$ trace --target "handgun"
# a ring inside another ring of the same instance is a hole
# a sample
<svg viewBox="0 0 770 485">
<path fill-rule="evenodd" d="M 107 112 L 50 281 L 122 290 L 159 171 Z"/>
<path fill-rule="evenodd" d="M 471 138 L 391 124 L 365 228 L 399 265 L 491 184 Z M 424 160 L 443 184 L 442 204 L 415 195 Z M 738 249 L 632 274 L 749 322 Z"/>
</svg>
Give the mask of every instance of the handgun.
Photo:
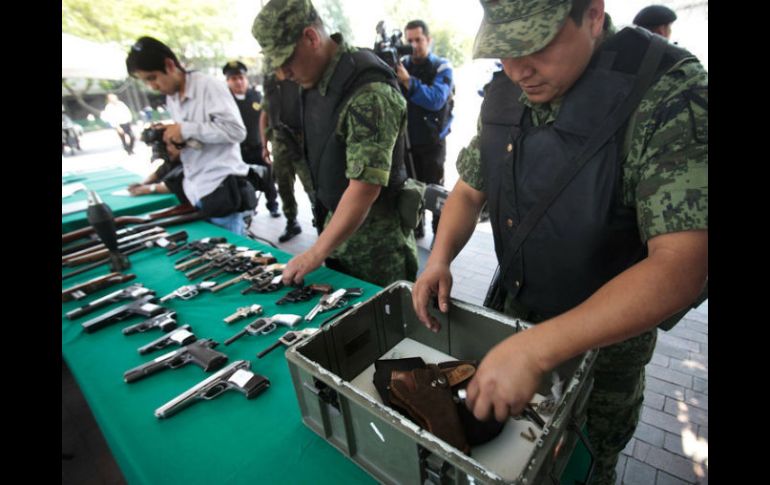
<svg viewBox="0 0 770 485">
<path fill-rule="evenodd" d="M 148 353 L 168 347 L 175 344 L 179 346 L 185 346 L 197 340 L 197 337 L 191 332 L 191 328 L 189 324 L 186 324 L 172 330 L 155 340 L 139 348 L 138 349 L 139 354 L 144 355 Z"/>
<path fill-rule="evenodd" d="M 165 332 L 172 330 L 177 328 L 176 315 L 176 311 L 165 311 L 165 312 L 152 317 L 139 323 L 123 328 L 122 333 L 125 335 L 129 335 L 157 328 Z"/>
<path fill-rule="evenodd" d="M 269 347 L 257 354 L 257 358 L 261 358 L 273 350 L 283 345 L 290 347 L 302 340 L 311 336 L 320 330 L 319 328 L 313 328 L 311 327 L 296 331 L 288 331 Z"/>
<path fill-rule="evenodd" d="M 248 324 L 240 331 L 226 340 L 223 344 L 228 345 L 247 333 L 251 335 L 268 334 L 275 330 L 279 324 L 287 327 L 292 328 L 302 321 L 302 317 L 298 315 L 288 314 L 277 314 L 271 317 L 259 318 Z"/>
<path fill-rule="evenodd" d="M 207 400 L 213 399 L 227 390 L 234 389 L 244 394 L 248 400 L 255 397 L 265 390 L 270 386 L 270 381 L 265 377 L 250 371 L 251 362 L 244 360 L 237 360 L 155 410 L 155 418 L 168 418 L 197 401 L 202 399 Z"/>
<path fill-rule="evenodd" d="M 88 333 L 94 332 L 111 324 L 128 318 L 134 315 L 138 315 L 146 317 L 151 317 L 166 311 L 166 309 L 151 302 L 156 298 L 152 295 L 145 295 L 139 299 L 128 303 L 113 309 L 90 320 L 82 323 L 83 330 Z"/>
<path fill-rule="evenodd" d="M 145 295 L 155 295 L 154 291 L 144 287 L 141 283 L 135 283 L 125 288 L 113 292 L 95 300 L 85 305 L 66 313 L 66 317 L 71 320 L 75 319 L 88 314 L 112 303 L 129 299 L 136 299 Z"/>
<path fill-rule="evenodd" d="M 221 368 L 227 361 L 229 357 L 225 354 L 212 349 L 218 345 L 218 342 L 208 339 L 200 339 L 177 350 L 162 355 L 151 361 L 124 372 L 124 381 L 127 383 L 135 382 L 160 371 L 167 368 L 176 369 L 189 363 L 193 363 L 199 366 L 205 371 L 215 370 Z"/>
</svg>

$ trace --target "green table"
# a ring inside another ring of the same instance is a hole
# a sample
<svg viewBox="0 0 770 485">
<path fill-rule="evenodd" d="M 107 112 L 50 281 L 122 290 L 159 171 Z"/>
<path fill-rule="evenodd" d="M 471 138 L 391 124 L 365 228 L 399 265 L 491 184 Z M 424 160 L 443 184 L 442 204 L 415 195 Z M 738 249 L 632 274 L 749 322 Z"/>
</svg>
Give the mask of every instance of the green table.
<svg viewBox="0 0 770 485">
<path fill-rule="evenodd" d="M 245 282 L 215 293 L 204 293 L 190 300 L 173 299 L 165 303 L 166 308 L 176 311 L 179 324 L 189 323 L 197 337 L 215 339 L 231 361 L 242 359 L 252 361 L 252 371 L 268 377 L 272 386 L 258 397 L 248 400 L 239 392 L 229 391 L 213 400 L 198 402 L 169 419 L 159 420 L 152 415 L 155 409 L 210 375 L 193 364 L 174 370 L 168 369 L 132 384 L 123 383 L 123 372 L 177 347 L 173 347 L 142 356 L 135 349 L 162 335 L 158 330 L 126 336 L 120 332 L 123 327 L 141 321 L 142 317 L 133 317 L 90 334 L 82 331 L 81 323 L 101 312 L 95 312 L 74 321 L 66 320 L 65 313 L 91 300 L 137 281 L 156 291 L 159 298 L 190 281 L 173 268 L 173 262 L 186 252 L 168 258 L 161 248 L 151 248 L 129 256 L 132 266 L 126 271 L 137 275 L 136 280 L 103 290 L 80 301 L 64 304 L 62 316 L 62 355 L 79 385 L 128 483 L 137 484 L 172 483 L 200 484 L 251 483 L 376 483 L 365 472 L 302 424 L 296 397 L 282 348 L 258 360 L 256 354 L 276 340 L 284 327 L 266 336 L 245 336 L 225 348 L 222 343 L 251 320 L 245 319 L 228 326 L 222 320 L 238 307 L 254 303 L 263 304 L 264 314 L 293 313 L 304 316 L 318 300 L 277 306 L 273 303 L 290 289 L 267 294 L 240 294 Z M 226 236 L 229 242 L 269 251 L 281 262 L 287 262 L 290 255 L 204 222 L 197 222 L 169 228 L 171 232 L 185 229 L 193 240 L 208 236 Z M 365 293 L 354 302 L 375 295 L 379 287 L 322 267 L 306 278 L 306 284 L 325 282 L 336 287 L 362 287 Z M 67 287 L 108 272 L 104 266 L 64 281 Z M 328 314 L 321 314 L 311 324 L 303 323 L 296 328 L 316 327 Z"/>
<path fill-rule="evenodd" d="M 141 177 L 122 168 L 114 168 L 106 170 L 62 176 L 62 185 L 81 182 L 88 189 L 96 190 L 103 200 L 111 209 L 115 216 L 142 214 L 177 205 L 179 201 L 174 194 L 163 194 L 136 196 L 126 196 L 112 195 L 114 191 L 126 189 L 130 183 L 141 182 Z M 62 216 L 62 233 L 70 232 L 88 225 L 86 211 L 82 210 Z M 72 195 L 62 198 L 62 205 L 80 202 L 87 199 L 86 191 L 80 190 Z"/>
<path fill-rule="evenodd" d="M 272 386 L 258 397 L 248 400 L 239 392 L 229 391 L 210 401 L 200 401 L 166 420 L 159 420 L 152 415 L 155 409 L 210 375 L 192 363 L 175 370 L 168 369 L 132 384 L 122 382 L 123 372 L 178 347 L 173 347 L 141 356 L 136 349 L 162 335 L 158 330 L 126 336 L 121 333 L 121 328 L 141 321 L 142 317 L 133 317 L 89 334 L 84 333 L 80 324 L 101 312 L 95 312 L 72 322 L 64 317 L 66 312 L 117 289 L 140 281 L 160 297 L 189 282 L 182 273 L 173 269 L 173 262 L 185 253 L 167 257 L 161 248 L 151 248 L 129 256 L 132 266 L 125 272 L 137 274 L 136 280 L 103 290 L 80 301 L 64 304 L 62 311 L 62 355 L 79 385 L 114 456 L 129 484 L 185 483 L 189 485 L 217 483 L 366 484 L 377 482 L 353 462 L 303 424 L 283 349 L 273 351 L 260 360 L 255 354 L 274 342 L 284 327 L 266 336 L 246 335 L 229 346 L 216 348 L 229 356 L 229 362 L 240 359 L 250 360 L 253 371 L 269 378 Z M 228 326 L 221 320 L 239 307 L 254 303 L 263 304 L 265 316 L 280 313 L 306 314 L 318 300 L 277 306 L 274 302 L 290 289 L 266 294 L 239 294 L 247 283 L 240 283 L 215 294 L 203 293 L 190 300 L 172 299 L 163 305 L 176 312 L 179 324 L 190 324 L 196 336 L 223 342 L 250 321 L 246 318 Z M 229 242 L 271 252 L 281 262 L 288 262 L 289 254 L 233 234 L 205 221 L 170 227 L 171 232 L 187 230 L 191 241 L 209 236 L 225 236 Z M 352 302 L 367 299 L 379 291 L 379 287 L 325 268 L 320 268 L 306 277 L 306 283 L 328 283 L 337 288 L 362 287 L 365 294 Z M 64 281 L 67 287 L 108 272 L 104 266 Z M 296 328 L 315 327 L 329 315 L 321 313 L 311 324 L 303 323 Z"/>
</svg>

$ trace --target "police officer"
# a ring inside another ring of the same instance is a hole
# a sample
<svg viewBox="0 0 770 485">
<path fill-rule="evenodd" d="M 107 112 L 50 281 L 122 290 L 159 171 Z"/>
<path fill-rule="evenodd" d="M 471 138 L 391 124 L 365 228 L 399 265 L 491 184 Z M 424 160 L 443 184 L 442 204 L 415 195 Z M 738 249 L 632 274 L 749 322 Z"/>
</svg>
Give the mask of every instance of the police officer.
<svg viewBox="0 0 770 485">
<path fill-rule="evenodd" d="M 399 91 L 395 73 L 370 50 L 361 50 L 347 45 L 339 34 L 329 35 L 310 0 L 271 0 L 262 9 L 254 21 L 252 33 L 261 46 L 267 69 L 279 69 L 286 78 L 303 87 L 303 141 L 316 195 L 315 219 L 324 228 L 311 248 L 290 260 L 283 273 L 283 284 L 300 283 L 306 274 L 320 266 L 328 258 L 327 265 L 351 275 L 383 286 L 399 279 L 413 279 L 417 269 L 417 255 L 413 229 L 404 224 L 397 206 L 399 193 L 407 177 L 403 159 L 403 132 L 406 120 L 406 102 Z"/>
<path fill-rule="evenodd" d="M 666 6 L 660 5 L 653 5 L 644 8 L 634 17 L 633 24 L 644 28 L 652 32 L 660 35 L 669 40 L 671 36 L 671 25 L 677 18 L 675 12 Z"/>
<path fill-rule="evenodd" d="M 405 27 L 406 40 L 413 47 L 413 54 L 405 57 L 402 63 L 396 64 L 396 72 L 404 94 L 408 101 L 408 131 L 411 153 L 416 173 L 415 178 L 423 182 L 443 185 L 444 177 L 444 164 L 446 156 L 446 137 L 450 130 L 452 120 L 453 94 L 454 89 L 452 67 L 448 60 L 437 56 L 430 51 L 432 42 L 426 22 L 419 20 L 411 20 Z M 424 223 L 421 217 L 420 224 L 415 230 L 416 239 L 424 237 Z M 438 224 L 438 217 L 434 217 L 432 224 L 434 235 Z"/>
<path fill-rule="evenodd" d="M 413 304 L 419 319 L 433 331 L 441 330 L 438 321 L 426 312 L 431 296 L 437 296 L 440 311 L 447 312 L 452 281 L 449 265 L 473 232 L 481 206 L 487 201 L 501 276 L 497 285 L 504 297 L 497 307 L 512 316 L 540 324 L 506 338 L 488 352 L 467 388 L 467 405 L 478 419 L 493 417 L 500 421 L 521 412 L 548 373 L 558 365 L 589 350 L 600 348 L 593 370 L 594 383 L 588 403 L 588 435 L 597 455 L 594 483 L 614 484 L 617 458 L 634 432 L 643 402 L 644 367 L 653 355 L 658 325 L 683 313 L 701 294 L 708 276 L 708 81 L 704 69 L 693 55 L 642 29 L 630 28 L 616 32 L 601 0 L 483 0 L 484 17 L 474 44 L 474 58 L 499 58 L 504 68 L 486 88 L 477 135 L 457 158 L 459 179 L 443 206 L 441 227 L 423 273 L 414 285 Z"/>
<path fill-rule="evenodd" d="M 287 221 L 285 230 L 278 238 L 279 242 L 286 242 L 301 233 L 302 229 L 297 220 L 298 207 L 294 195 L 295 176 L 298 176 L 313 206 L 314 196 L 309 170 L 302 153 L 299 85 L 286 79 L 279 80 L 272 72 L 265 75 L 264 87 L 265 95 L 260 121 L 260 134 L 262 141 L 263 159 L 272 164 L 284 215 Z M 272 146 L 272 155 L 268 147 L 268 138 Z"/>
<path fill-rule="evenodd" d="M 246 76 L 247 70 L 246 66 L 240 61 L 230 61 L 224 65 L 223 70 L 227 83 L 240 112 L 247 130 L 247 136 L 240 146 L 243 160 L 250 165 L 260 165 L 267 169 L 262 171 L 264 175 L 255 180 L 256 172 L 251 170 L 249 174 L 255 187 L 262 190 L 265 194 L 266 200 L 266 206 L 272 217 L 280 217 L 278 210 L 277 193 L 273 179 L 271 167 L 262 157 L 262 144 L 259 132 L 259 121 L 262 108 L 262 95 L 255 89 L 250 87 Z"/>
</svg>

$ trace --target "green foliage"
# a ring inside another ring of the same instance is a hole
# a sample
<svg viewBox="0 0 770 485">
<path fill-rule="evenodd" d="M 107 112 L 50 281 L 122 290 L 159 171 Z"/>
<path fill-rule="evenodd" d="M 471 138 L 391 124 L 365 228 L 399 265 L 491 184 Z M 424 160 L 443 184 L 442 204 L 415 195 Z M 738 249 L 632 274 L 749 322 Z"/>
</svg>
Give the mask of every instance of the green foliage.
<svg viewBox="0 0 770 485">
<path fill-rule="evenodd" d="M 409 0 L 389 3 L 385 10 L 388 16 L 386 23 L 388 34 L 394 29 L 402 30 L 409 21 L 417 19 L 423 20 L 428 25 L 430 36 L 433 40 L 432 52 L 439 56 L 447 58 L 456 68 L 471 59 L 471 54 L 473 39 L 449 25 L 443 24 L 432 16 L 431 12 L 438 8 L 446 8 L 442 1 L 430 0 Z"/>
<path fill-rule="evenodd" d="M 340 32 L 346 40 L 350 41 L 352 34 L 352 30 L 340 0 L 318 0 L 314 2 L 319 14 L 323 20 L 329 33 Z"/>
<path fill-rule="evenodd" d="M 460 66 L 465 62 L 470 59 L 473 39 L 461 35 L 456 31 L 446 28 L 435 28 L 430 27 L 430 33 L 433 40 L 432 52 L 441 57 L 447 58 L 455 68 Z"/>
<path fill-rule="evenodd" d="M 155 37 L 167 44 L 187 66 L 202 69 L 219 66 L 225 62 L 224 46 L 233 39 L 232 29 L 236 22 L 237 13 L 234 0 L 124 0 L 117 2 L 110 0 L 62 0 L 62 31 L 80 37 L 102 43 L 109 42 L 118 43 L 127 50 L 140 36 L 147 35 Z"/>
</svg>

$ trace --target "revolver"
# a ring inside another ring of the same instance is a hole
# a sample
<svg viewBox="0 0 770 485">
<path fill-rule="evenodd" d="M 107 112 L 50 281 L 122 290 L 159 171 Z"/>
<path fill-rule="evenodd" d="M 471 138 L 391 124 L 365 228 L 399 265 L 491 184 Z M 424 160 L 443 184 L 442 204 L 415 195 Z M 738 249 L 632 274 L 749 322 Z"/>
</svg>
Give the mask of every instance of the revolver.
<svg viewBox="0 0 770 485">
<path fill-rule="evenodd" d="M 257 358 L 262 358 L 268 353 L 282 345 L 289 347 L 313 335 L 321 329 L 311 327 L 296 331 L 288 331 L 269 347 L 257 354 Z"/>
<path fill-rule="evenodd" d="M 287 327 L 292 328 L 302 321 L 302 317 L 298 315 L 288 314 L 277 314 L 272 317 L 259 318 L 248 324 L 240 331 L 226 340 L 223 344 L 228 345 L 241 337 L 247 333 L 251 335 L 268 334 L 275 330 L 279 324 Z"/>
<path fill-rule="evenodd" d="M 199 294 L 199 290 L 210 290 L 218 284 L 216 281 L 204 281 L 200 283 L 192 285 L 184 285 L 159 299 L 161 303 L 177 297 L 183 300 L 191 299 Z"/>
</svg>

